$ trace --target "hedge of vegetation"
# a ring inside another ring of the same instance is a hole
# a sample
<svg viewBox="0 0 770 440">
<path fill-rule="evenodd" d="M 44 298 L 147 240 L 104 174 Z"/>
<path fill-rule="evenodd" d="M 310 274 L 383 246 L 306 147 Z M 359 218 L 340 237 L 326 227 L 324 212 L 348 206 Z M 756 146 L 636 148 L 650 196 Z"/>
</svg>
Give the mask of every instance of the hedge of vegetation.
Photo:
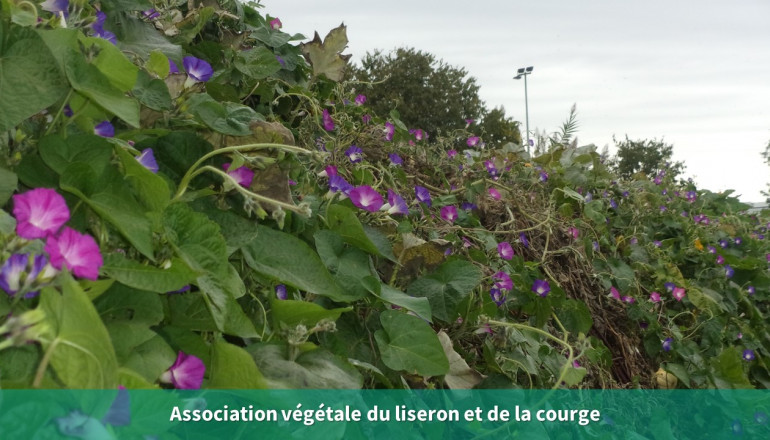
<svg viewBox="0 0 770 440">
<path fill-rule="evenodd" d="M 2 388 L 156 388 L 544 388 L 577 387 L 748 388 L 769 386 L 770 337 L 765 318 L 770 298 L 768 217 L 745 214 L 748 207 L 729 195 L 704 191 L 665 172 L 619 180 L 592 146 L 571 146 L 568 132 L 553 138 L 547 153 L 530 158 L 521 146 L 486 144 L 473 121 L 458 121 L 458 129 L 427 139 L 428 127 L 406 127 L 396 112 L 375 116 L 366 107 L 367 84 L 341 81 L 349 58 L 344 25 L 301 45 L 304 36 L 284 33 L 279 19 L 236 1 L 193 3 L 126 0 L 32 2 L 3 0 L 0 22 L 0 122 L 3 167 L 0 171 L 0 262 L 0 381 Z"/>
</svg>

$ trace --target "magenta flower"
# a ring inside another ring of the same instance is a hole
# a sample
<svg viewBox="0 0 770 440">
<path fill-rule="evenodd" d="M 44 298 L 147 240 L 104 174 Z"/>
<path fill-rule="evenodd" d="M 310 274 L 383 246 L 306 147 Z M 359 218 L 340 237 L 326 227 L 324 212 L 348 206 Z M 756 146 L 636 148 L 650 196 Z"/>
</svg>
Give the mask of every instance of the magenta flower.
<svg viewBox="0 0 770 440">
<path fill-rule="evenodd" d="M 416 140 L 419 141 L 423 140 L 426 136 L 424 131 L 421 129 L 415 129 L 417 130 L 413 130 L 413 136 L 414 134 Z"/>
<path fill-rule="evenodd" d="M 204 60 L 191 56 L 183 57 L 183 66 L 189 78 L 195 81 L 202 82 L 206 82 L 210 80 L 213 75 L 213 70 L 211 65 Z"/>
<path fill-rule="evenodd" d="M 660 293 L 653 291 L 650 295 L 650 301 L 654 303 L 657 303 L 661 301 L 661 298 Z"/>
<path fill-rule="evenodd" d="M 406 215 L 409 213 L 407 204 L 403 198 L 392 190 L 393 189 L 388 189 L 388 193 L 387 197 L 388 201 L 387 206 L 387 210 L 388 214 L 393 215 L 398 214 L 402 215 Z"/>
<path fill-rule="evenodd" d="M 370 123 L 372 118 L 371 115 L 367 114 L 364 114 L 362 117 L 362 121 L 364 124 L 368 124 Z"/>
<path fill-rule="evenodd" d="M 467 126 L 469 126 L 475 122 L 475 120 L 473 119 L 467 118 L 469 119 L 465 119 L 466 125 Z"/>
<path fill-rule="evenodd" d="M 636 301 L 635 300 L 633 297 L 629 296 L 623 296 L 622 299 L 622 301 L 627 303 L 632 304 Z"/>
<path fill-rule="evenodd" d="M 365 95 L 361 94 L 357 95 L 354 101 L 357 106 L 359 106 L 363 105 L 366 101 L 367 99 Z"/>
<path fill-rule="evenodd" d="M 142 151 L 140 155 L 136 157 L 136 160 L 143 166 L 152 172 L 157 173 L 159 169 L 158 165 L 154 156 L 153 150 L 151 148 L 147 148 Z"/>
<path fill-rule="evenodd" d="M 425 188 L 421 186 L 415 186 L 415 193 L 416 197 L 419 202 L 424 203 L 429 207 L 433 204 L 431 198 L 429 191 Z"/>
<path fill-rule="evenodd" d="M 94 134 L 103 137 L 108 138 L 112 138 L 115 134 L 115 130 L 113 125 L 108 121 L 106 120 L 101 122 L 94 127 Z"/>
<path fill-rule="evenodd" d="M 230 170 L 231 163 L 222 164 L 222 168 L 227 172 L 227 174 L 231 177 L 240 185 L 244 187 L 249 187 L 251 184 L 254 176 L 254 172 L 246 166 L 242 166 L 237 168 L 233 170 Z"/>
<path fill-rule="evenodd" d="M 505 301 L 506 300 L 506 296 L 504 292 L 500 289 L 496 287 L 494 287 L 490 289 L 490 296 L 493 301 L 498 307 L 502 305 Z"/>
<path fill-rule="evenodd" d="M 672 292 L 672 296 L 678 301 L 680 301 L 685 297 L 686 293 L 685 289 L 681 287 L 675 287 Z"/>
<path fill-rule="evenodd" d="M 279 18 L 275 18 L 271 20 L 270 20 L 269 24 L 271 29 L 273 30 L 277 30 L 282 28 L 282 23 L 280 19 Z"/>
<path fill-rule="evenodd" d="M 488 189 L 488 193 L 493 199 L 497 200 L 500 200 L 501 198 L 501 194 L 497 189 L 491 187 Z"/>
<path fill-rule="evenodd" d="M 466 143 L 468 147 L 474 147 L 478 145 L 480 140 L 480 138 L 476 136 L 471 136 L 467 138 Z"/>
<path fill-rule="evenodd" d="M 724 257 L 722 255 L 718 255 L 716 259 L 716 263 L 719 264 L 719 265 L 724 264 Z"/>
<path fill-rule="evenodd" d="M 621 297 L 618 290 L 613 285 L 610 290 L 611 296 L 616 299 L 620 301 Z"/>
<path fill-rule="evenodd" d="M 104 264 L 100 250 L 93 237 L 87 234 L 83 234 L 69 227 L 64 227 L 60 233 L 56 236 L 49 236 L 46 241 L 44 250 L 50 255 L 50 262 L 53 267 L 60 270 L 65 267 L 71 271 L 75 276 L 92 280 L 97 280 L 100 267 Z"/>
<path fill-rule="evenodd" d="M 495 281 L 495 286 L 503 290 L 510 290 L 514 287 L 511 278 L 507 273 L 501 271 L 494 274 L 493 278 Z"/>
<path fill-rule="evenodd" d="M 280 284 L 276 286 L 275 287 L 275 294 L 277 299 L 282 300 L 286 300 L 288 297 L 287 289 L 285 285 L 284 284 Z"/>
<path fill-rule="evenodd" d="M 323 109 L 322 116 L 322 120 L 323 128 L 327 131 L 331 131 L 335 129 L 335 125 L 333 120 L 328 110 L 327 109 Z"/>
<path fill-rule="evenodd" d="M 395 133 L 395 126 L 390 122 L 386 122 L 384 131 L 385 135 L 385 140 L 390 141 L 392 141 L 393 138 Z"/>
<path fill-rule="evenodd" d="M 176 360 L 172 366 L 160 376 L 160 382 L 173 385 L 176 389 L 200 389 L 205 372 L 205 366 L 202 360 L 195 356 L 180 351 Z"/>
<path fill-rule="evenodd" d="M 363 158 L 362 153 L 363 153 L 361 149 L 355 145 L 351 145 L 345 152 L 346 157 L 347 156 L 351 163 L 357 163 L 361 162 Z"/>
<path fill-rule="evenodd" d="M 454 159 L 457 155 L 457 151 L 453 149 L 447 151 L 447 155 L 450 159 Z"/>
<path fill-rule="evenodd" d="M 63 197 L 54 190 L 46 188 L 37 188 L 26 192 L 13 196 L 14 205 L 13 212 L 17 222 L 16 232 L 21 238 L 30 239 L 43 238 L 56 233 L 70 218 L 70 212 Z"/>
<path fill-rule="evenodd" d="M 325 169 L 317 174 L 321 177 L 325 177 L 329 178 L 338 174 L 338 171 L 336 166 L 332 165 L 329 165 L 324 168 Z"/>
<path fill-rule="evenodd" d="M 747 350 L 744 350 L 742 355 L 742 359 L 748 362 L 749 362 L 755 359 L 755 355 L 754 351 L 750 349 L 745 349 Z"/>
<path fill-rule="evenodd" d="M 354 187 L 341 176 L 336 174 L 329 177 L 329 188 L 332 193 L 339 192 L 347 196 Z"/>
<path fill-rule="evenodd" d="M 505 260 L 511 260 L 514 255 L 514 251 L 510 243 L 506 242 L 500 242 L 497 247 L 498 253 L 501 258 Z"/>
<path fill-rule="evenodd" d="M 370 186 L 366 185 L 362 185 L 354 188 L 348 194 L 352 202 L 357 207 L 372 212 L 378 211 L 384 203 L 382 196 Z"/>
<path fill-rule="evenodd" d="M 672 347 L 673 339 L 669 337 L 664 340 L 662 344 L 662 349 L 666 352 L 670 351 Z"/>
<path fill-rule="evenodd" d="M 536 279 L 533 284 L 531 290 L 538 295 L 545 298 L 551 289 L 549 284 L 547 280 Z"/>
<path fill-rule="evenodd" d="M 402 159 L 398 154 L 394 153 L 390 153 L 389 155 L 389 159 L 391 163 L 391 166 L 400 166 L 404 163 Z"/>
<path fill-rule="evenodd" d="M 440 208 L 440 215 L 442 219 L 450 223 L 454 223 L 457 218 L 458 214 L 457 207 L 453 205 L 448 205 Z"/>
<path fill-rule="evenodd" d="M 570 227 L 568 230 L 569 234 L 571 235 L 573 239 L 577 239 L 579 235 L 579 229 L 574 227 Z"/>
<path fill-rule="evenodd" d="M 485 167 L 490 176 L 494 178 L 498 175 L 498 171 L 495 165 L 491 160 L 488 160 L 484 162 Z"/>
</svg>

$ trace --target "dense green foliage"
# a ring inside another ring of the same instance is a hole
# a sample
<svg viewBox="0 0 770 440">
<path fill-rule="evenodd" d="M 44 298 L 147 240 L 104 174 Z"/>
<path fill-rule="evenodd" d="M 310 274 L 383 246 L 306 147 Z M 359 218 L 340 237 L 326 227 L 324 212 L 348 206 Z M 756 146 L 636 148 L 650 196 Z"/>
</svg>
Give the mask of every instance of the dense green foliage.
<svg viewBox="0 0 770 440">
<path fill-rule="evenodd" d="M 612 163 L 618 175 L 625 179 L 630 179 L 635 173 L 642 173 L 647 176 L 655 176 L 664 170 L 662 165 L 667 164 L 666 171 L 674 177 L 682 173 L 684 169 L 684 164 L 680 162 L 672 162 L 673 146 L 662 141 L 654 140 L 630 140 L 626 135 L 625 140 L 619 141 L 613 138 L 617 151 Z"/>
<path fill-rule="evenodd" d="M 96 280 L 73 278 L 67 269 L 45 280 L 38 297 L 0 294 L 0 386 L 9 387 L 156 388 L 181 351 L 203 360 L 206 388 L 359 388 L 760 387 L 770 387 L 770 338 L 765 328 L 770 300 L 768 218 L 743 215 L 746 206 L 727 194 L 715 194 L 675 180 L 676 169 L 657 162 L 644 174 L 615 175 L 591 146 L 574 146 L 575 112 L 544 152 L 531 159 L 516 143 L 454 150 L 458 142 L 493 130 L 463 120 L 481 115 L 481 103 L 471 95 L 468 102 L 444 101 L 459 110 L 441 117 L 448 126 L 412 125 L 398 100 L 389 102 L 402 117 L 355 103 L 363 85 L 341 81 L 347 61 L 344 26 L 302 45 L 255 6 L 226 2 L 189 10 L 186 3 L 158 7 L 157 18 L 142 13 L 152 6 L 144 0 L 103 0 L 104 28 L 98 29 L 94 5 L 71 8 L 66 29 L 57 15 L 4 0 L 0 26 L 0 112 L 3 167 L 0 172 L 2 262 L 19 253 L 44 254 L 42 239 L 19 238 L 10 195 L 43 186 L 63 195 L 72 213 L 68 226 L 94 237 L 105 260 Z M 205 81 L 170 72 L 169 59 L 181 67 L 190 54 L 211 63 L 213 75 Z M 157 174 L 135 160 L 151 148 L 158 164 Z M 242 185 L 230 172 L 242 166 L 254 172 L 253 182 Z M 429 145 L 414 130 L 449 129 Z M 116 126 L 114 138 L 94 135 L 105 120 Z M 404 197 L 406 213 L 394 197 L 380 210 L 388 192 Z M 439 64 L 459 84 L 466 76 Z M 106 40 L 104 30 L 116 33 L 116 46 Z M 499 111 L 489 121 L 507 119 Z"/>
</svg>

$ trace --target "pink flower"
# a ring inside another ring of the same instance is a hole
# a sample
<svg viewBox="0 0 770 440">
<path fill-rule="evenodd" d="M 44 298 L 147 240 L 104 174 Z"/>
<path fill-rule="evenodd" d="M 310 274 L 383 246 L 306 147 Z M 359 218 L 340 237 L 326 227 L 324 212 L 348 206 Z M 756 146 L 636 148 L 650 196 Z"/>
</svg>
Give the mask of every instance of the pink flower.
<svg viewBox="0 0 770 440">
<path fill-rule="evenodd" d="M 684 288 L 680 287 L 675 287 L 672 292 L 672 296 L 678 301 L 680 301 L 685 297 L 686 293 Z"/>
<path fill-rule="evenodd" d="M 610 290 L 611 294 L 612 297 L 618 300 L 622 299 L 621 298 L 618 290 L 613 285 Z"/>
<path fill-rule="evenodd" d="M 44 250 L 50 255 L 50 264 L 55 268 L 59 270 L 65 267 L 71 271 L 75 276 L 92 280 L 97 280 L 100 268 L 103 264 L 103 260 L 98 246 L 93 237 L 87 234 L 82 234 L 71 228 L 65 226 L 57 236 L 49 236 L 46 241 Z"/>
<path fill-rule="evenodd" d="M 363 185 L 354 188 L 348 194 L 351 200 L 356 207 L 372 212 L 378 211 L 384 203 L 384 201 L 381 195 L 371 187 L 367 185 Z"/>
<path fill-rule="evenodd" d="M 385 136 L 385 140 L 390 141 L 392 141 L 393 138 L 395 133 L 395 125 L 390 122 L 386 122 L 384 132 Z"/>
<path fill-rule="evenodd" d="M 501 195 L 499 191 L 497 189 L 493 188 L 490 187 L 488 190 L 489 195 L 494 199 L 496 200 L 500 200 L 501 199 Z"/>
<path fill-rule="evenodd" d="M 70 218 L 70 213 L 63 197 L 54 190 L 47 188 L 37 188 L 26 192 L 13 196 L 14 204 L 13 213 L 17 222 L 16 231 L 19 236 L 26 239 L 43 238 L 56 233 Z"/>
<path fill-rule="evenodd" d="M 656 292 L 651 292 L 650 297 L 650 301 L 654 303 L 657 303 L 661 301 L 661 298 L 660 293 Z"/>
<path fill-rule="evenodd" d="M 469 138 L 468 136 L 466 143 L 468 147 L 473 147 L 477 146 L 480 140 L 480 138 L 476 136 L 470 136 Z"/>
<path fill-rule="evenodd" d="M 509 290 L 513 289 L 513 285 L 512 281 L 510 277 L 507 273 L 501 271 L 494 274 L 493 278 L 495 281 L 495 286 L 502 290 Z"/>
<path fill-rule="evenodd" d="M 278 18 L 273 18 L 275 19 L 270 20 L 269 24 L 271 29 L 274 30 L 276 30 L 281 29 L 282 25 L 282 23 L 280 19 Z"/>
<path fill-rule="evenodd" d="M 165 372 L 161 375 L 160 380 L 163 383 L 171 384 L 178 389 L 200 389 L 205 371 L 205 366 L 202 360 L 193 355 L 189 355 L 180 351 L 176 360 L 172 366 Z"/>
<path fill-rule="evenodd" d="M 502 242 L 498 244 L 497 250 L 500 257 L 505 260 L 511 260 L 514 255 L 514 251 L 511 246 L 509 242 Z"/>
<path fill-rule="evenodd" d="M 442 219 L 450 223 L 454 223 L 457 218 L 458 213 L 457 208 L 453 205 L 449 205 L 441 208 L 440 213 Z"/>
<path fill-rule="evenodd" d="M 578 229 L 574 227 L 570 227 L 568 230 L 569 234 L 574 238 L 572 239 L 577 239 L 579 235 L 579 231 Z"/>
<path fill-rule="evenodd" d="M 457 151 L 453 149 L 447 151 L 447 156 L 451 159 L 455 158 L 457 155 Z"/>
<path fill-rule="evenodd" d="M 335 129 L 335 125 L 333 120 L 330 115 L 329 111 L 327 109 L 323 109 L 322 118 L 323 128 L 327 131 L 331 131 Z"/>
<path fill-rule="evenodd" d="M 249 187 L 251 184 L 254 176 L 254 172 L 244 165 L 233 170 L 230 170 L 231 163 L 226 163 L 228 164 L 223 164 L 222 168 L 226 171 L 228 175 L 234 179 L 238 184 L 244 187 Z"/>
</svg>

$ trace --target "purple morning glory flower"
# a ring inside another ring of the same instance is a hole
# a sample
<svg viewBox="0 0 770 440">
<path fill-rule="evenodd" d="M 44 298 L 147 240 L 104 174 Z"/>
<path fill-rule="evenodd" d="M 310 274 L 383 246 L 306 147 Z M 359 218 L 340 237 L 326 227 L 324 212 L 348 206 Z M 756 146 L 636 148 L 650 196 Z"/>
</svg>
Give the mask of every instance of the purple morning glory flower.
<svg viewBox="0 0 770 440">
<path fill-rule="evenodd" d="M 461 209 L 465 211 L 470 211 L 474 210 L 478 208 L 477 205 L 474 204 L 469 202 L 463 202 L 461 205 Z"/>
<path fill-rule="evenodd" d="M 754 286 L 749 286 L 748 285 L 747 290 L 750 296 L 751 295 L 755 295 L 756 290 Z"/>
<path fill-rule="evenodd" d="M 274 19 L 270 20 L 269 25 L 272 30 L 277 30 L 282 28 L 282 23 L 280 19 L 278 18 L 272 18 Z"/>
<path fill-rule="evenodd" d="M 67 18 L 69 14 L 68 15 L 69 0 L 47 0 L 40 4 L 42 10 L 54 13 L 63 13 L 64 18 Z"/>
<path fill-rule="evenodd" d="M 340 192 L 347 196 L 349 192 L 353 189 L 353 186 L 345 180 L 342 176 L 336 174 L 329 177 L 329 188 L 332 193 Z"/>
<path fill-rule="evenodd" d="M 153 150 L 151 148 L 147 148 L 142 151 L 140 155 L 136 157 L 136 160 L 143 166 L 152 172 L 157 173 L 159 169 L 158 165 L 154 156 Z"/>
<path fill-rule="evenodd" d="M 338 174 L 338 170 L 336 166 L 332 165 L 329 165 L 324 168 L 324 170 L 316 174 L 319 176 L 322 177 L 330 177 Z"/>
<path fill-rule="evenodd" d="M 750 349 L 745 349 L 747 350 L 744 350 L 742 355 L 742 359 L 748 362 L 753 360 L 755 359 L 755 355 L 754 351 Z"/>
<path fill-rule="evenodd" d="M 323 128 L 327 131 L 331 131 L 335 129 L 335 125 L 333 120 L 330 115 L 329 111 L 327 109 L 323 109 L 322 114 L 322 120 Z"/>
<path fill-rule="evenodd" d="M 178 389 L 200 389 L 205 372 L 205 365 L 202 360 L 195 356 L 180 351 L 176 360 L 172 366 L 160 376 L 160 382 L 164 383 L 171 384 Z"/>
<path fill-rule="evenodd" d="M 707 249 L 710 254 L 716 254 L 717 251 L 715 247 L 710 245 L 706 247 L 708 248 Z"/>
<path fill-rule="evenodd" d="M 454 159 L 457 155 L 457 151 L 453 149 L 447 151 L 447 155 L 450 159 Z"/>
<path fill-rule="evenodd" d="M 620 294 L 616 287 L 612 286 L 610 290 L 610 293 L 612 297 L 618 300 L 622 299 L 621 298 Z"/>
<path fill-rule="evenodd" d="M 494 287 L 490 289 L 490 296 L 493 301 L 498 307 L 502 305 L 505 301 L 506 297 L 503 291 L 496 287 Z"/>
<path fill-rule="evenodd" d="M 661 247 L 662 243 L 661 241 L 655 240 L 654 242 L 653 240 L 653 245 L 658 248 Z"/>
<path fill-rule="evenodd" d="M 112 138 L 115 134 L 115 130 L 113 125 L 108 121 L 106 120 L 101 122 L 94 127 L 94 134 L 103 137 L 108 138 Z"/>
<path fill-rule="evenodd" d="M 525 248 L 529 248 L 529 242 L 524 232 L 521 232 L 519 235 L 519 239 L 522 244 Z"/>
<path fill-rule="evenodd" d="M 480 140 L 480 138 L 476 136 L 471 136 L 467 138 L 466 143 L 468 147 L 474 147 L 478 145 Z"/>
<path fill-rule="evenodd" d="M 716 263 L 720 265 L 724 263 L 724 257 L 722 255 L 718 255 L 716 259 Z"/>
<path fill-rule="evenodd" d="M 166 294 L 179 294 L 187 292 L 191 290 L 191 286 L 189 284 L 184 286 L 179 289 L 171 291 L 166 292 Z"/>
<path fill-rule="evenodd" d="M 384 203 L 382 196 L 378 192 L 368 185 L 364 185 L 353 188 L 348 195 L 352 202 L 356 207 L 372 212 L 378 211 Z"/>
<path fill-rule="evenodd" d="M 501 271 L 494 274 L 493 278 L 495 281 L 495 286 L 503 290 L 510 290 L 514 287 L 511 278 L 507 273 Z"/>
<path fill-rule="evenodd" d="M 178 67 L 174 61 L 169 58 L 168 60 L 169 62 L 169 74 L 179 74 L 180 72 Z"/>
<path fill-rule="evenodd" d="M 66 104 L 63 109 L 62 112 L 66 117 L 72 117 L 74 114 L 72 109 L 70 105 L 68 104 Z"/>
<path fill-rule="evenodd" d="M 12 254 L 5 262 L 0 270 L 0 286 L 9 296 L 13 296 L 22 288 L 27 287 L 34 282 L 47 263 L 47 258 L 43 255 L 38 255 L 33 257 L 31 261 L 31 267 L 28 267 L 30 260 L 30 254 Z M 30 298 L 35 296 L 40 292 L 36 291 L 26 292 L 24 298 Z"/>
<path fill-rule="evenodd" d="M 433 204 L 431 198 L 429 191 L 425 188 L 421 186 L 415 186 L 415 194 L 418 201 L 425 204 L 429 207 Z"/>
<path fill-rule="evenodd" d="M 213 75 L 213 70 L 210 64 L 204 60 L 192 56 L 188 56 L 183 58 L 183 66 L 189 78 L 199 82 L 205 82 L 211 79 Z"/>
<path fill-rule="evenodd" d="M 660 209 L 660 213 L 664 213 L 668 208 L 666 206 L 662 205 L 658 208 Z"/>
<path fill-rule="evenodd" d="M 593 196 L 591 192 L 588 192 L 585 197 L 585 202 L 587 203 L 592 201 L 593 200 Z"/>
<path fill-rule="evenodd" d="M 548 179 L 549 175 L 544 171 L 540 171 L 538 180 L 541 182 L 546 182 Z"/>
<path fill-rule="evenodd" d="M 544 298 L 551 291 L 550 286 L 547 280 L 536 279 L 533 284 L 531 290 L 538 295 Z"/>
<path fill-rule="evenodd" d="M 276 286 L 275 287 L 275 294 L 277 299 L 282 300 L 286 300 L 288 297 L 287 289 L 285 285 L 284 284 L 280 284 Z"/>
<path fill-rule="evenodd" d="M 347 156 L 351 163 L 358 163 L 362 161 L 362 153 L 363 153 L 361 149 L 355 145 L 351 145 L 345 152 L 346 156 Z"/>
<path fill-rule="evenodd" d="M 633 297 L 629 296 L 623 296 L 622 299 L 622 301 L 627 303 L 632 304 L 636 301 L 635 300 Z"/>
<path fill-rule="evenodd" d="M 361 94 L 357 95 L 354 101 L 357 106 L 359 106 L 363 105 L 366 101 L 367 99 L 365 95 Z"/>
<path fill-rule="evenodd" d="M 440 208 L 440 215 L 442 219 L 450 223 L 454 223 L 457 218 L 458 212 L 456 206 L 452 205 L 448 205 Z"/>
<path fill-rule="evenodd" d="M 17 221 L 16 232 L 19 237 L 27 239 L 43 238 L 54 234 L 70 219 L 70 212 L 63 197 L 54 190 L 47 188 L 37 188 L 13 196 L 13 214 Z"/>
<path fill-rule="evenodd" d="M 395 126 L 390 122 L 385 122 L 385 126 L 384 130 L 385 136 L 385 140 L 390 141 L 392 141 L 393 138 L 395 133 Z"/>
<path fill-rule="evenodd" d="M 592 244 L 592 248 L 594 252 L 598 252 L 600 249 L 599 243 L 597 241 L 593 241 Z"/>
<path fill-rule="evenodd" d="M 767 424 L 768 420 L 768 417 L 766 413 L 759 411 L 754 414 L 754 419 L 756 423 L 762 425 Z"/>
<path fill-rule="evenodd" d="M 489 196 L 496 200 L 500 200 L 501 198 L 501 194 L 497 189 L 490 187 L 488 190 Z"/>
<path fill-rule="evenodd" d="M 664 286 L 667 291 L 667 292 L 671 293 L 674 289 L 677 286 L 673 283 L 671 282 L 668 282 L 664 283 Z"/>
<path fill-rule="evenodd" d="M 103 26 L 107 18 L 105 13 L 99 10 L 96 14 L 96 19 L 91 25 L 92 31 L 93 29 L 94 36 L 105 39 L 109 41 L 113 44 L 117 44 L 116 35 L 110 31 L 104 29 Z"/>
<path fill-rule="evenodd" d="M 362 117 L 362 121 L 364 124 L 368 124 L 370 123 L 372 118 L 371 115 L 367 114 L 364 114 Z"/>
<path fill-rule="evenodd" d="M 617 209 L 618 207 L 618 206 L 617 202 L 613 199 L 611 199 L 610 202 L 610 207 L 613 209 Z"/>
<path fill-rule="evenodd" d="M 514 251 L 510 243 L 506 242 L 500 242 L 497 247 L 498 253 L 501 258 L 505 260 L 511 260 L 514 255 Z"/>
<path fill-rule="evenodd" d="M 406 215 L 409 213 L 407 204 L 403 198 L 394 191 L 392 189 L 388 189 L 388 193 L 387 197 L 389 206 L 387 210 L 388 214 L 393 215 L 395 214 Z"/>
<path fill-rule="evenodd" d="M 688 202 L 694 202 L 697 198 L 697 193 L 694 191 L 688 191 L 685 195 L 686 198 Z"/>
<path fill-rule="evenodd" d="M 248 188 L 251 184 L 254 176 L 254 172 L 246 166 L 242 166 L 237 168 L 233 170 L 230 169 L 231 163 L 222 164 L 222 168 L 227 172 L 227 174 L 231 177 L 240 185 Z"/>
<path fill-rule="evenodd" d="M 425 132 L 421 129 L 415 129 L 413 135 L 414 135 L 416 140 L 419 141 L 423 140 L 426 136 Z"/>
<path fill-rule="evenodd" d="M 394 153 L 390 153 L 389 155 L 389 159 L 391 163 L 392 166 L 399 166 L 403 164 L 403 160 L 402 159 L 398 154 Z"/>
<path fill-rule="evenodd" d="M 670 351 L 672 348 L 673 339 L 669 337 L 664 340 L 662 344 L 662 349 L 666 352 Z"/>
<path fill-rule="evenodd" d="M 160 13 L 159 13 L 153 8 L 142 12 L 143 19 L 144 18 L 148 20 L 153 20 L 159 17 L 160 17 Z"/>
<path fill-rule="evenodd" d="M 660 293 L 653 291 L 650 295 L 650 301 L 654 303 L 657 303 L 661 301 L 661 298 Z"/>
<path fill-rule="evenodd" d="M 728 247 L 729 244 L 727 240 L 726 239 L 722 239 L 718 242 L 720 246 L 720 247 L 724 248 L 723 249 Z"/>
<path fill-rule="evenodd" d="M 634 237 L 633 236 L 630 240 L 630 244 L 634 245 L 638 244 L 638 238 Z"/>
<path fill-rule="evenodd" d="M 735 245 L 739 245 L 742 244 L 742 239 L 740 237 L 736 237 L 733 241 Z"/>
<path fill-rule="evenodd" d="M 734 273 L 734 269 L 729 265 L 725 265 L 725 275 L 728 279 L 733 277 Z"/>
</svg>

